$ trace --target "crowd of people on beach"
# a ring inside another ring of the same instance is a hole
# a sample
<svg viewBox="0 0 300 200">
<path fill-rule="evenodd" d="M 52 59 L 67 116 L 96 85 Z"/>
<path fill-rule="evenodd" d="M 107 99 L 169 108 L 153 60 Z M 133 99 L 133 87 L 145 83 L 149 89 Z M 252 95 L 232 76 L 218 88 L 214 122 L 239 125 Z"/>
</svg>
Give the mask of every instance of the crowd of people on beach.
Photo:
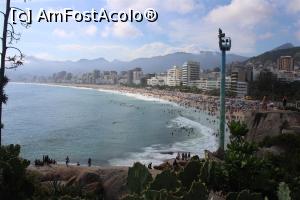
<svg viewBox="0 0 300 200">
<path fill-rule="evenodd" d="M 42 160 L 36 159 L 35 158 L 34 164 L 35 162 L 35 166 L 42 166 L 46 165 L 55 164 L 57 163 L 55 159 L 51 159 L 48 155 L 43 155 L 43 156 Z"/>
<path fill-rule="evenodd" d="M 152 88 L 151 89 L 141 88 L 134 88 L 119 86 L 118 87 L 114 86 L 103 86 L 103 89 L 116 90 L 123 93 L 136 94 L 140 94 L 147 97 L 156 98 L 170 102 L 172 102 L 186 108 L 190 108 L 194 109 L 194 112 L 204 112 L 210 116 L 214 117 L 219 118 L 219 112 L 220 104 L 219 97 L 204 95 L 205 94 L 184 93 L 179 91 L 163 90 L 156 89 Z M 226 98 L 226 116 L 228 120 L 243 120 L 243 114 L 248 111 L 255 110 L 261 110 L 261 101 L 248 100 L 239 98 Z"/>
</svg>

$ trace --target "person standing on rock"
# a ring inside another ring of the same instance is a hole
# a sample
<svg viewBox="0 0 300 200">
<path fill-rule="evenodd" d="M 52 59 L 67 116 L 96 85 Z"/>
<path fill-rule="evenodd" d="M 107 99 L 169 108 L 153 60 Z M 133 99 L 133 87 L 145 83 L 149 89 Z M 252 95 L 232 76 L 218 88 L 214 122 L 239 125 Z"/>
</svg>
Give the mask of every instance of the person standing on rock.
<svg viewBox="0 0 300 200">
<path fill-rule="evenodd" d="M 88 161 L 88 166 L 91 167 L 91 158 L 89 158 Z"/>
<path fill-rule="evenodd" d="M 286 110 L 287 102 L 287 98 L 288 97 L 284 96 L 282 101 L 283 109 Z"/>
<path fill-rule="evenodd" d="M 68 168 L 68 165 L 70 161 L 69 157 L 67 155 L 66 160 L 66 165 Z"/>
</svg>

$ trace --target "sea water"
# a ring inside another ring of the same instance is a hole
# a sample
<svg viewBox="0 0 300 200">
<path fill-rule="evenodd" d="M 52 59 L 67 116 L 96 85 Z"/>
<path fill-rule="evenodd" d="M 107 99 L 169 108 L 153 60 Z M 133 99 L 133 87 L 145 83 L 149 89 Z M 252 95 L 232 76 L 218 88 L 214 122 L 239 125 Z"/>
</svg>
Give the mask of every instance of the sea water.
<svg viewBox="0 0 300 200">
<path fill-rule="evenodd" d="M 3 117 L 4 127 L 2 139 L 4 144 L 20 144 L 22 157 L 33 161 L 37 158 L 41 159 L 43 155 L 48 155 L 60 162 L 64 161 L 66 156 L 69 156 L 71 163 L 87 164 L 87 159 L 91 158 L 93 164 L 98 165 L 131 166 L 134 162 L 139 161 L 145 164 L 149 163 L 158 164 L 167 159 L 176 157 L 177 152 L 189 152 L 203 156 L 204 150 L 215 150 L 217 145 L 216 139 L 213 135 L 215 125 L 212 118 L 203 113 L 190 109 L 184 108 L 173 103 L 140 95 L 129 94 L 118 92 L 84 88 L 31 84 L 9 83 L 6 89 L 9 99 L 3 110 Z"/>
</svg>

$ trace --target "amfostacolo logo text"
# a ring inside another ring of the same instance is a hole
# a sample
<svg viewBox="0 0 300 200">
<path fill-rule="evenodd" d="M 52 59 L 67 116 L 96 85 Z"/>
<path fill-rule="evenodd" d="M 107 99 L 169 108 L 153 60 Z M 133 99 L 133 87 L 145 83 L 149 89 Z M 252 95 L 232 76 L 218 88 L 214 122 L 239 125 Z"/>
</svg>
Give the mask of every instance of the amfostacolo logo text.
<svg viewBox="0 0 300 200">
<path fill-rule="evenodd" d="M 84 12 L 74 10 L 70 8 L 66 8 L 60 11 L 46 10 L 42 8 L 37 12 L 39 13 L 34 14 L 33 10 L 29 9 L 22 10 L 16 9 L 12 9 L 12 23 L 15 24 L 19 22 L 30 24 L 34 22 L 60 23 L 73 21 L 78 22 L 144 22 L 142 21 L 154 22 L 158 20 L 158 14 L 155 9 L 151 8 L 146 8 L 143 12 L 130 9 L 126 11 L 118 11 L 120 12 L 112 11 L 108 11 L 102 7 L 100 10 L 93 9 L 89 11 L 82 11 Z"/>
</svg>

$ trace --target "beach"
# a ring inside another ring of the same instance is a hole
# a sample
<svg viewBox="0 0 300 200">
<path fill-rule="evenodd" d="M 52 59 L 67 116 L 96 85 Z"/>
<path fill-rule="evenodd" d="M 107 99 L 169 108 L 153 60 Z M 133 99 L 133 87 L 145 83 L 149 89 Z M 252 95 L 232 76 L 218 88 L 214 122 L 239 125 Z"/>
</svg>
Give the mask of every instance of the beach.
<svg viewBox="0 0 300 200">
<path fill-rule="evenodd" d="M 136 98 L 144 100 L 154 101 L 158 101 L 166 103 L 171 103 L 188 108 L 194 109 L 195 112 L 203 112 L 210 116 L 214 117 L 216 121 L 219 117 L 219 97 L 205 95 L 203 94 L 186 93 L 177 91 L 162 90 L 151 88 L 136 88 L 128 87 L 117 85 L 107 85 L 85 84 L 62 84 L 52 83 L 48 85 L 52 85 L 66 87 L 76 87 L 80 88 L 93 89 L 104 92 L 115 93 L 122 95 L 130 96 Z M 245 113 L 255 110 L 260 110 L 260 102 L 258 101 L 247 100 L 238 98 L 226 98 L 226 119 L 229 121 L 234 120 L 238 120 L 243 121 L 245 118 Z"/>
</svg>

